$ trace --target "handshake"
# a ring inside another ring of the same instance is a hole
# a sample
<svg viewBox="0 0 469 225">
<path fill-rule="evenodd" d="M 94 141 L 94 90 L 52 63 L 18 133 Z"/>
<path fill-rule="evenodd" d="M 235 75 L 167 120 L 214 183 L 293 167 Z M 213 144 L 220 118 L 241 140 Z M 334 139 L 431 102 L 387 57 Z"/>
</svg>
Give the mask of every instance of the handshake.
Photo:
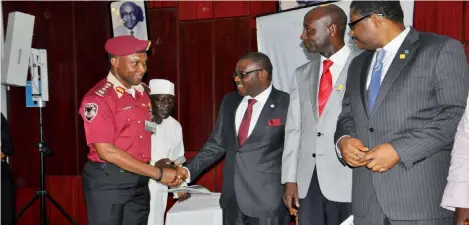
<svg viewBox="0 0 469 225">
<path fill-rule="evenodd" d="M 167 158 L 162 159 L 157 162 L 156 162 L 154 166 L 160 170 L 160 174 L 157 178 L 160 182 L 167 185 L 171 187 L 175 187 L 180 185 L 183 182 L 189 177 L 189 171 L 185 168 L 182 167 L 182 163 L 184 163 L 185 159 L 184 157 L 180 157 L 174 161 L 172 161 Z"/>
</svg>

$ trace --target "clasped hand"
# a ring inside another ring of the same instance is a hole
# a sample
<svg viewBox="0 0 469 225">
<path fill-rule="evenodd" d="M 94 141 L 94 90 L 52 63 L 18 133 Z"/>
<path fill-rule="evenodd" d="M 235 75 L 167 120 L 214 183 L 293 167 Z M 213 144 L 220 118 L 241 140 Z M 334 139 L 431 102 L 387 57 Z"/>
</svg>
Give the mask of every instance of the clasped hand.
<svg viewBox="0 0 469 225">
<path fill-rule="evenodd" d="M 178 186 L 187 179 L 188 175 L 188 170 L 180 166 L 171 164 L 172 161 L 166 158 L 164 158 L 155 163 L 155 167 L 160 168 L 162 168 L 163 172 L 160 182 L 169 186 L 173 187 Z"/>
<path fill-rule="evenodd" d="M 339 141 L 338 146 L 342 154 L 342 157 L 349 166 L 354 167 L 366 166 L 366 167 L 375 172 L 384 172 L 392 168 L 399 162 L 400 158 L 399 156 L 391 144 L 387 143 L 382 144 L 377 146 L 371 150 L 365 146 L 362 141 L 356 138 L 350 137 L 344 137 Z"/>
</svg>

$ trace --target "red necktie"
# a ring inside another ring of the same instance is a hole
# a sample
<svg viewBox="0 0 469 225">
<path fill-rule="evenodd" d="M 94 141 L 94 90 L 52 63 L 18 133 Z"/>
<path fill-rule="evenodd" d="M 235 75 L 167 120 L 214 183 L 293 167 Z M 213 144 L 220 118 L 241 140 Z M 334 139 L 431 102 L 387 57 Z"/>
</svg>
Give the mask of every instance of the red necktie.
<svg viewBox="0 0 469 225">
<path fill-rule="evenodd" d="M 249 99 L 248 102 L 248 107 L 244 115 L 239 128 L 238 133 L 238 142 L 239 146 L 242 146 L 248 137 L 249 128 L 253 110 L 253 106 L 257 101 L 254 99 Z"/>
<path fill-rule="evenodd" d="M 319 88 L 318 97 L 319 115 L 321 116 L 322 112 L 326 105 L 328 99 L 332 90 L 332 76 L 330 71 L 330 67 L 331 67 L 333 63 L 331 60 L 327 59 L 323 61 L 323 70 L 322 75 L 320 80 L 320 84 Z"/>
</svg>

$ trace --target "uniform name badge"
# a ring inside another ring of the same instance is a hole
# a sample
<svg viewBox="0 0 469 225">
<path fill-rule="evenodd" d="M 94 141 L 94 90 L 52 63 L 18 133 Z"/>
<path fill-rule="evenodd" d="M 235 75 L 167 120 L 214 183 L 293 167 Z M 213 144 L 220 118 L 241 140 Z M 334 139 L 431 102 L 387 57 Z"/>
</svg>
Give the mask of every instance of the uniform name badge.
<svg viewBox="0 0 469 225">
<path fill-rule="evenodd" d="M 156 123 L 149 121 L 146 120 L 145 123 L 145 130 L 149 131 L 153 133 L 157 132 L 156 131 Z"/>
</svg>

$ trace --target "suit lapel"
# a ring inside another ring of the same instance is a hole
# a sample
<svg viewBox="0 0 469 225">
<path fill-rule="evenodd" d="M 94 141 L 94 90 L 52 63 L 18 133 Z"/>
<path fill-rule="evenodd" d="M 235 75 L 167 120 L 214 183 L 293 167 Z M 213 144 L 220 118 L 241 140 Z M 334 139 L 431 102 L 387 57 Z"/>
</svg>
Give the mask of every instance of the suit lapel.
<svg viewBox="0 0 469 225">
<path fill-rule="evenodd" d="M 415 51 L 418 47 L 418 32 L 413 29 L 411 29 L 408 35 L 397 52 L 382 82 L 373 108 L 373 113 L 378 108 L 380 104 L 383 100 L 390 88 L 392 84 L 395 80 L 400 74 L 401 69 L 411 61 L 411 59 L 415 53 Z M 401 55 L 404 55 L 404 58 L 401 58 Z"/>
<path fill-rule="evenodd" d="M 230 123 L 232 126 L 232 130 L 233 134 L 232 135 L 237 146 L 239 146 L 237 134 L 236 129 L 236 123 L 235 121 L 237 108 L 238 108 L 244 97 L 238 94 L 236 100 L 235 98 L 235 102 L 231 105 L 236 106 L 232 109 L 228 111 L 233 113 L 232 114 L 230 117 L 231 119 Z"/>
<path fill-rule="evenodd" d="M 363 106 L 364 110 L 369 116 L 370 112 L 368 112 L 368 106 L 367 100 L 368 102 L 367 95 L 367 86 L 366 88 L 367 79 L 369 72 L 370 67 L 371 69 L 371 64 L 373 57 L 373 51 L 367 51 L 366 54 L 367 54 L 362 66 L 359 71 L 360 77 L 360 92 Z"/>
<path fill-rule="evenodd" d="M 317 121 L 318 121 L 319 115 L 317 101 L 319 83 L 320 61 L 316 60 L 311 62 L 312 63 L 308 71 L 307 70 L 305 75 L 307 83 L 310 93 L 310 97 L 312 108 L 313 113 L 316 120 Z"/>
<path fill-rule="evenodd" d="M 255 124 L 254 128 L 249 136 L 246 140 L 243 146 L 239 146 L 241 148 L 247 144 L 251 139 L 259 140 L 260 139 L 256 137 L 260 135 L 262 136 L 263 129 L 267 126 L 269 119 L 271 119 L 276 106 L 276 100 L 277 90 L 273 87 L 272 86 L 272 91 L 263 107 L 256 124 Z"/>
</svg>

